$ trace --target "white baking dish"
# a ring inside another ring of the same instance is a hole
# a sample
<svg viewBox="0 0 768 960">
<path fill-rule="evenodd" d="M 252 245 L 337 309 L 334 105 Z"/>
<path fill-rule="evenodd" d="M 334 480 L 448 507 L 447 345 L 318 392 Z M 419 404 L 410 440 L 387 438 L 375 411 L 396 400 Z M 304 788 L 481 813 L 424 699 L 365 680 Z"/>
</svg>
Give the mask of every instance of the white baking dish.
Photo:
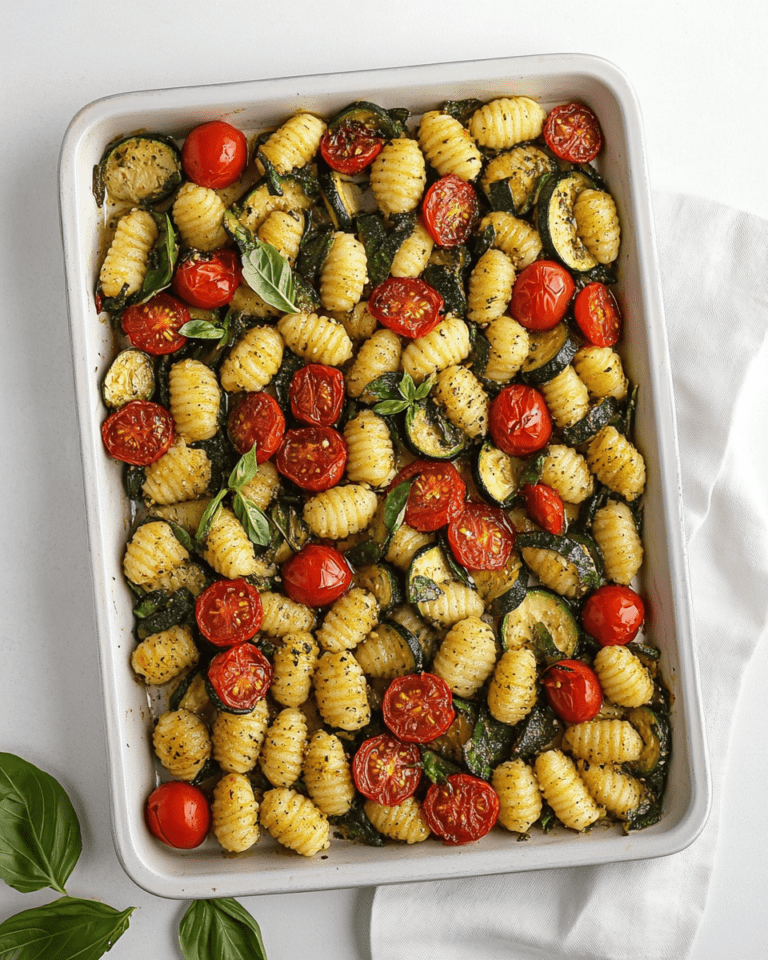
<svg viewBox="0 0 768 960">
<path fill-rule="evenodd" d="M 680 480 L 670 368 L 655 247 L 649 186 L 638 103 L 624 75 L 607 61 L 577 54 L 464 62 L 129 93 L 88 104 L 72 121 L 63 142 L 60 164 L 60 197 L 71 334 L 81 439 L 109 757 L 114 840 L 124 870 L 143 888 L 162 897 L 197 898 L 322 889 L 592 864 L 669 855 L 687 847 L 701 831 L 709 812 L 711 789 L 703 730 L 681 512 Z M 145 690 L 133 677 L 128 658 L 133 647 L 131 600 L 122 580 L 121 561 L 130 521 L 129 506 L 123 494 L 120 465 L 104 456 L 99 429 L 105 415 L 98 386 L 113 349 L 109 326 L 97 315 L 94 298 L 101 220 L 91 189 L 92 171 L 107 143 L 117 136 L 144 129 L 184 136 L 189 129 L 208 119 L 226 118 L 245 130 L 260 130 L 300 108 L 330 116 L 353 99 L 366 99 L 388 107 L 406 106 L 417 114 L 448 99 L 516 94 L 533 96 L 546 107 L 575 98 L 590 104 L 599 116 L 607 143 L 600 163 L 617 203 L 622 226 L 618 295 L 627 321 L 622 351 L 630 378 L 641 385 L 636 424 L 636 438 L 650 468 L 645 511 L 646 559 L 642 589 L 650 604 L 650 632 L 662 651 L 664 674 L 673 694 L 674 749 L 663 820 L 651 828 L 625 837 L 617 827 L 581 835 L 561 829 L 544 836 L 538 830 L 526 844 L 498 828 L 478 843 L 452 849 L 438 842 L 373 848 L 335 840 L 326 854 L 309 860 L 281 849 L 266 836 L 248 853 L 228 858 L 213 842 L 189 853 L 170 850 L 152 839 L 143 824 L 143 802 L 157 781 L 150 743 L 151 715 Z"/>
</svg>

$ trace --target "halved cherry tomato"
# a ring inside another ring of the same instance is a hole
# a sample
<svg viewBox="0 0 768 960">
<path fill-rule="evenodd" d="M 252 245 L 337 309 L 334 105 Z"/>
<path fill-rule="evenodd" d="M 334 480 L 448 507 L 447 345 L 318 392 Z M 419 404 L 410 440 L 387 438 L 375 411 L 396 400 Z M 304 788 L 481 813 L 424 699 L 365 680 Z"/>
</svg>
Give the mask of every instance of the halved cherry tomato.
<svg viewBox="0 0 768 960">
<path fill-rule="evenodd" d="M 195 618 L 201 632 L 209 641 L 217 646 L 226 647 L 248 640 L 255 636 L 263 622 L 263 608 L 259 591 L 243 579 L 226 580 L 222 579 L 214 582 L 199 595 L 195 605 Z"/>
<path fill-rule="evenodd" d="M 228 712 L 239 713 L 250 712 L 259 700 L 265 696 L 272 681 L 273 671 L 271 663 L 254 644 L 246 641 L 238 643 L 216 655 L 210 662 L 207 673 L 207 683 L 212 698 L 218 707 Z"/>
<path fill-rule="evenodd" d="M 645 609 L 641 597 L 628 586 L 608 584 L 599 588 L 587 599 L 582 612 L 582 621 L 586 631 L 603 646 L 614 645 L 621 645 L 631 642 L 637 634 L 645 618 Z"/>
<path fill-rule="evenodd" d="M 510 307 L 510 314 L 525 328 L 535 331 L 544 331 L 554 328 L 564 317 L 571 298 L 575 290 L 575 284 L 567 270 L 555 262 L 543 260 L 532 263 L 523 269 L 515 280 Z"/>
<path fill-rule="evenodd" d="M 160 293 L 144 303 L 130 306 L 123 312 L 121 320 L 123 329 L 133 347 L 155 356 L 166 355 L 174 352 L 186 343 L 186 337 L 179 333 L 180 328 L 191 319 L 186 305 L 174 297 L 166 293 Z"/>
<path fill-rule="evenodd" d="M 480 502 L 471 502 L 465 504 L 460 514 L 449 523 L 447 533 L 451 550 L 458 561 L 470 570 L 493 570 L 502 569 L 508 560 L 514 544 L 515 530 L 504 512 L 500 508 Z"/>
<path fill-rule="evenodd" d="M 596 157 L 603 145 L 603 134 L 597 117 L 589 107 L 575 102 L 557 106 L 550 111 L 543 128 L 543 137 L 548 147 L 557 157 L 572 163 L 589 163 Z"/>
<path fill-rule="evenodd" d="M 617 343 L 621 335 L 622 319 L 619 307 L 610 289 L 602 283 L 595 282 L 587 285 L 577 294 L 574 304 L 574 314 L 577 324 L 584 335 L 592 344 L 601 347 L 610 347 Z"/>
<path fill-rule="evenodd" d="M 382 701 L 382 713 L 385 724 L 401 741 L 413 743 L 428 743 L 447 731 L 456 716 L 452 703 L 452 692 L 447 683 L 435 674 L 426 673 L 408 674 L 394 679 L 385 692 Z"/>
<path fill-rule="evenodd" d="M 277 454 L 275 461 L 278 471 L 303 489 L 316 492 L 326 490 L 336 485 L 343 475 L 347 459 L 347 445 L 343 436 L 331 427 L 304 427 L 287 431 Z"/>
<path fill-rule="evenodd" d="M 417 744 L 405 744 L 389 734 L 382 734 L 362 742 L 352 761 L 352 773 L 355 785 L 361 794 L 377 803 L 389 806 L 399 805 L 415 792 L 422 775 L 421 756 Z"/>
<path fill-rule="evenodd" d="M 102 440 L 109 454 L 113 458 L 132 465 L 145 466 L 155 462 L 167 452 L 174 440 L 174 429 L 171 414 L 159 404 L 143 400 L 133 400 L 109 416 L 102 426 Z"/>
<path fill-rule="evenodd" d="M 545 484 L 538 483 L 524 485 L 521 491 L 526 506 L 526 510 L 531 520 L 547 532 L 557 535 L 562 534 L 565 526 L 565 513 L 563 501 L 557 492 L 551 487 Z"/>
<path fill-rule="evenodd" d="M 382 149 L 386 139 L 358 120 L 349 118 L 327 129 L 320 141 L 320 151 L 323 158 L 332 169 L 344 174 L 354 174 L 361 171 L 372 162 Z"/>
<path fill-rule="evenodd" d="M 496 446 L 512 456 L 525 457 L 543 448 L 549 441 L 553 429 L 552 420 L 545 399 L 539 391 L 532 387 L 519 384 L 513 384 L 504 388 L 492 402 L 489 415 L 489 430 Z"/>
<path fill-rule="evenodd" d="M 277 401 L 270 395 L 263 392 L 250 392 L 244 394 L 234 405 L 228 416 L 227 425 L 228 435 L 238 453 L 244 455 L 256 445 L 256 460 L 260 464 L 268 460 L 279 448 L 284 437 L 286 424 L 283 412 Z"/>
<path fill-rule="evenodd" d="M 170 847 L 181 849 L 191 849 L 200 845 L 205 839 L 209 829 L 211 817 L 208 801 L 201 790 L 189 783 L 180 781 L 169 781 L 158 786 L 148 797 L 145 807 L 145 822 L 152 835 Z"/>
<path fill-rule="evenodd" d="M 331 604 L 349 589 L 353 576 L 352 571 L 342 553 L 331 546 L 311 543 L 286 561 L 282 568 L 283 586 L 288 596 L 293 600 L 304 605 L 322 607 Z"/>
<path fill-rule="evenodd" d="M 424 281 L 419 278 L 401 278 L 389 277 L 372 290 L 367 309 L 382 325 L 405 337 L 416 338 L 424 336 L 438 325 L 444 302 L 442 296 Z"/>
<path fill-rule="evenodd" d="M 241 281 L 242 275 L 240 261 L 235 251 L 226 249 L 207 253 L 195 251 L 181 260 L 177 266 L 172 283 L 173 292 L 189 305 L 203 309 L 215 309 L 230 303 Z"/>
<path fill-rule="evenodd" d="M 455 467 L 450 463 L 416 460 L 401 470 L 389 486 L 389 490 L 416 476 L 409 492 L 404 521 L 410 526 L 422 532 L 432 532 L 444 526 L 460 514 L 466 494 L 466 486 Z"/>
<path fill-rule="evenodd" d="M 479 217 L 479 205 L 476 192 L 470 184 L 453 173 L 440 178 L 427 190 L 422 205 L 422 213 L 423 223 L 437 245 L 446 248 L 451 248 L 465 243 Z"/>
<path fill-rule="evenodd" d="M 432 783 L 426 795 L 422 810 L 430 830 L 450 845 L 459 845 L 479 840 L 491 830 L 498 818 L 500 807 L 499 797 L 491 785 L 482 779 L 463 773 L 457 773 L 448 777 L 446 783 Z"/>
<path fill-rule="evenodd" d="M 591 667 L 581 660 L 562 660 L 550 666 L 544 673 L 542 679 L 548 701 L 555 713 L 566 722 L 574 724 L 588 721 L 594 718 L 600 710 L 603 699 L 602 689 L 597 675 Z"/>
<path fill-rule="evenodd" d="M 194 183 L 200 186 L 216 189 L 220 189 L 231 185 L 239 178 L 245 168 L 248 158 L 248 149 L 246 137 L 240 130 L 223 121 L 218 120 L 205 123 L 193 129 L 186 138 L 182 148 L 182 164 L 187 177 Z"/>
<path fill-rule="evenodd" d="M 321 364 L 310 364 L 295 372 L 289 390 L 291 409 L 297 420 L 314 426 L 331 426 L 338 421 L 346 394 L 344 376 L 339 369 Z"/>
</svg>

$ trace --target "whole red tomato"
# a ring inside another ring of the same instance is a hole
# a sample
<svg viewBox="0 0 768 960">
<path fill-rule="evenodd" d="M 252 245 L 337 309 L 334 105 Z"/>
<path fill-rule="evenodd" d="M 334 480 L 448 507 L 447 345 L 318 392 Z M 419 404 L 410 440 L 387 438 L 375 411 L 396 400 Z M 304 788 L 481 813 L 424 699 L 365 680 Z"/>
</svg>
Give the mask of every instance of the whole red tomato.
<svg viewBox="0 0 768 960">
<path fill-rule="evenodd" d="M 389 492 L 400 484 L 415 477 L 408 496 L 404 521 L 410 526 L 422 532 L 432 532 L 444 526 L 456 517 L 461 511 L 466 493 L 466 486 L 455 467 L 450 463 L 416 460 L 401 470 L 389 486 Z"/>
<path fill-rule="evenodd" d="M 423 806 L 423 812 L 430 830 L 450 845 L 460 845 L 478 840 L 490 831 L 497 821 L 500 808 L 499 797 L 491 785 L 482 779 L 463 773 L 457 773 L 448 777 L 446 783 L 433 783 L 428 790 Z"/>
<path fill-rule="evenodd" d="M 382 700 L 382 714 L 385 724 L 402 742 L 428 743 L 447 731 L 456 716 L 452 703 L 452 691 L 443 679 L 431 673 L 406 674 L 394 679 L 386 690 Z"/>
<path fill-rule="evenodd" d="M 310 364 L 295 372 L 289 390 L 289 395 L 292 413 L 297 420 L 313 426 L 332 426 L 338 421 L 346 394 L 344 377 L 340 369 L 321 364 Z"/>
<path fill-rule="evenodd" d="M 458 516 L 449 523 L 447 533 L 451 550 L 458 561 L 470 570 L 496 570 L 504 568 L 512 550 L 515 538 L 515 530 L 502 509 L 479 502 L 466 503 Z"/>
<path fill-rule="evenodd" d="M 496 447 L 513 456 L 526 457 L 542 449 L 549 442 L 553 428 L 552 419 L 543 395 L 533 387 L 520 384 L 513 384 L 504 388 L 492 402 L 489 415 L 489 430 Z"/>
<path fill-rule="evenodd" d="M 210 809 L 207 799 L 200 789 L 188 783 L 180 781 L 170 781 L 160 785 L 148 797 L 145 807 L 145 821 L 150 832 L 158 839 L 170 847 L 181 849 L 191 849 L 197 847 L 205 840 L 210 824 Z"/>
<path fill-rule="evenodd" d="M 579 660 L 562 660 L 549 667 L 544 673 L 542 679 L 548 701 L 555 713 L 567 723 L 575 724 L 592 720 L 602 707 L 603 695 L 598 676 L 589 665 Z"/>
<path fill-rule="evenodd" d="M 310 544 L 297 553 L 284 564 L 282 569 L 283 585 L 288 596 L 295 601 L 308 606 L 327 606 L 346 593 L 352 582 L 352 570 L 342 554 L 334 548 L 319 544 Z"/>
<path fill-rule="evenodd" d="M 216 120 L 201 125 L 193 129 L 187 137 L 182 148 L 182 163 L 186 176 L 197 185 L 214 189 L 220 189 L 231 185 L 239 178 L 245 168 L 248 158 L 248 150 L 246 136 L 241 131 L 224 121 Z"/>
<path fill-rule="evenodd" d="M 520 491 L 525 501 L 526 510 L 530 519 L 544 530 L 552 534 L 559 535 L 563 533 L 565 526 L 565 511 L 562 499 L 554 489 L 546 484 L 538 483 L 524 485 Z"/>
<path fill-rule="evenodd" d="M 521 325 L 530 330 L 541 331 L 552 329 L 564 318 L 570 301 L 575 289 L 575 285 L 568 271 L 560 265 L 552 261 L 541 260 L 529 265 L 522 270 L 515 281 L 510 306 L 510 313 Z"/>
<path fill-rule="evenodd" d="M 242 274 L 239 258 L 233 250 L 221 250 L 210 253 L 194 252 L 183 258 L 177 266 L 172 283 L 173 292 L 187 304 L 202 309 L 215 309 L 230 303 L 241 281 Z"/>
<path fill-rule="evenodd" d="M 236 450 L 243 456 L 256 445 L 256 459 L 259 464 L 269 460 L 281 445 L 285 432 L 285 417 L 279 404 L 270 394 L 260 391 L 244 393 L 236 402 L 228 416 L 227 423 L 228 434 Z"/>
<path fill-rule="evenodd" d="M 622 327 L 622 319 L 619 307 L 611 291 L 605 284 L 595 282 L 587 285 L 578 293 L 574 302 L 574 317 L 581 331 L 590 343 L 600 347 L 611 347 L 620 339 Z"/>
<path fill-rule="evenodd" d="M 645 618 L 644 604 L 640 596 L 628 586 L 608 584 L 599 588 L 587 599 L 582 612 L 582 621 L 586 631 L 603 646 L 614 645 L 621 645 L 631 642 L 637 634 Z"/>
</svg>

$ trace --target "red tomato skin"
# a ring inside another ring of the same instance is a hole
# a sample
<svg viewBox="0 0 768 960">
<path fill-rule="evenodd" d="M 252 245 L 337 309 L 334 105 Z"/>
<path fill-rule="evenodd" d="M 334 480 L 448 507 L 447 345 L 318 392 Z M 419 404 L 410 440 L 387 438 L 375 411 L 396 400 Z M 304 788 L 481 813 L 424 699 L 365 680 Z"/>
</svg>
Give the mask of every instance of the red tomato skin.
<svg viewBox="0 0 768 960">
<path fill-rule="evenodd" d="M 232 185 L 240 176 L 245 168 L 248 158 L 248 149 L 246 137 L 240 130 L 223 121 L 215 120 L 195 127 L 186 138 L 182 148 L 182 164 L 187 177 L 197 185 L 214 189 L 219 189 Z"/>
<path fill-rule="evenodd" d="M 447 683 L 433 673 L 419 673 L 395 678 L 388 687 L 382 699 L 382 713 L 385 724 L 400 741 L 411 743 L 429 743 L 446 732 L 457 715 L 452 703 L 452 693 Z"/>
<path fill-rule="evenodd" d="M 234 644 L 212 658 L 208 667 L 207 682 L 218 700 L 224 705 L 219 708 L 238 713 L 250 712 L 259 700 L 264 698 L 272 682 L 273 670 L 271 663 L 252 642 L 245 641 Z"/>
<path fill-rule="evenodd" d="M 498 818 L 500 807 L 499 797 L 489 783 L 469 774 L 457 773 L 448 777 L 445 784 L 432 783 L 423 802 L 422 810 L 430 830 L 442 839 L 447 845 L 461 845 L 479 840 L 492 829 Z"/>
<path fill-rule="evenodd" d="M 304 490 L 318 492 L 326 490 L 336 485 L 342 478 L 346 465 L 348 448 L 344 437 L 337 431 L 330 427 L 305 427 L 288 430 L 285 434 L 275 460 L 278 471 Z"/>
<path fill-rule="evenodd" d="M 333 547 L 311 543 L 286 561 L 282 568 L 283 585 L 288 596 L 296 602 L 313 607 L 323 607 L 330 604 L 347 592 L 351 584 L 353 573 L 343 555 Z"/>
<path fill-rule="evenodd" d="M 564 317 L 576 286 L 567 270 L 555 262 L 543 260 L 534 262 L 522 270 L 515 281 L 510 306 L 510 314 L 525 328 L 534 331 L 544 331 L 554 328 Z"/>
<path fill-rule="evenodd" d="M 542 449 L 549 443 L 553 428 L 552 419 L 543 395 L 533 387 L 520 384 L 513 384 L 504 388 L 492 402 L 489 415 L 489 430 L 495 445 L 508 454 L 519 457 L 526 457 Z"/>
<path fill-rule="evenodd" d="M 643 601 L 637 593 L 627 586 L 607 584 L 599 588 L 590 595 L 585 604 L 582 613 L 582 621 L 586 631 L 603 646 L 627 644 L 635 638 L 645 618 L 645 610 Z"/>
<path fill-rule="evenodd" d="M 357 790 L 365 797 L 383 805 L 392 806 L 401 803 L 415 792 L 422 776 L 421 759 L 419 748 L 415 743 L 407 744 L 386 733 L 364 741 L 356 752 L 352 762 L 352 775 Z M 399 781 L 393 776 L 394 768 L 398 769 Z M 377 780 L 376 773 L 380 770 L 383 775 Z"/>
<path fill-rule="evenodd" d="M 152 835 L 168 846 L 178 849 L 192 849 L 200 845 L 206 838 L 210 825 L 211 816 L 208 802 L 202 791 L 191 784 L 180 781 L 169 781 L 158 786 L 149 796 L 145 805 L 145 822 Z"/>
<path fill-rule="evenodd" d="M 292 413 L 297 420 L 312 426 L 332 426 L 339 420 L 346 393 L 344 376 L 338 368 L 320 364 L 309 364 L 296 372 L 292 378 L 289 394 Z"/>
<path fill-rule="evenodd" d="M 384 138 L 375 134 L 361 122 L 353 120 L 344 120 L 335 127 L 327 129 L 320 141 L 320 154 L 331 169 L 344 174 L 352 174 L 359 173 L 369 165 L 381 151 L 385 142 Z"/>
<path fill-rule="evenodd" d="M 450 463 L 416 460 L 401 470 L 389 486 L 388 492 L 403 482 L 417 476 L 410 490 L 406 508 L 405 523 L 421 532 L 434 532 L 449 523 L 461 512 L 466 494 L 466 486 L 455 467 Z"/>
<path fill-rule="evenodd" d="M 603 147 L 603 134 L 597 117 L 592 110 L 584 105 L 575 103 L 557 105 L 549 114 L 543 128 L 543 136 L 548 147 L 558 158 L 574 163 L 590 163 L 597 155 Z"/>
<path fill-rule="evenodd" d="M 216 646 L 227 647 L 252 638 L 256 635 L 263 621 L 263 608 L 259 591 L 242 578 L 233 580 L 217 580 L 198 596 L 195 605 L 195 614 L 197 625 L 204 637 Z M 224 619 L 238 620 L 232 626 L 231 630 L 216 628 L 216 615 L 223 609 Z"/>
<path fill-rule="evenodd" d="M 159 404 L 142 400 L 133 400 L 109 416 L 102 425 L 102 440 L 107 451 L 112 458 L 135 466 L 146 466 L 160 459 L 170 448 L 174 439 L 173 421 L 169 412 Z M 123 439 L 128 432 L 134 440 L 132 447 L 127 446 Z M 145 439 L 150 441 L 139 447 L 139 441 Z"/>
<path fill-rule="evenodd" d="M 547 532 L 557 535 L 563 534 L 565 527 L 565 513 L 563 501 L 557 492 L 551 487 L 544 484 L 538 483 L 533 485 L 527 484 L 522 488 L 521 493 L 525 501 L 527 512 L 531 520 Z"/>
<path fill-rule="evenodd" d="M 453 173 L 440 178 L 427 190 L 422 205 L 422 222 L 437 245 L 444 248 L 452 248 L 465 243 L 479 217 L 479 205 L 476 192 L 470 184 Z"/>
<path fill-rule="evenodd" d="M 121 325 L 132 346 L 142 350 L 153 356 L 161 356 L 175 352 L 186 343 L 186 337 L 179 333 L 180 328 L 190 320 L 188 308 L 184 303 L 167 293 L 160 293 L 143 303 L 130 306 L 122 313 Z"/>
<path fill-rule="evenodd" d="M 496 570 L 504 568 L 514 546 L 515 530 L 502 509 L 480 502 L 465 503 L 460 514 L 449 523 L 447 533 L 452 552 L 458 561 L 470 570 Z"/>
<path fill-rule="evenodd" d="M 603 700 L 602 688 L 596 673 L 585 662 L 578 660 L 563 660 L 554 664 L 545 671 L 542 680 L 549 704 L 556 714 L 567 723 L 575 724 L 592 720 L 600 710 Z"/>
<path fill-rule="evenodd" d="M 285 417 L 279 403 L 270 395 L 263 392 L 249 392 L 242 395 L 229 413 L 227 423 L 228 434 L 235 449 L 242 455 L 248 453 L 256 444 L 256 459 L 259 464 L 269 460 L 279 449 L 284 437 L 286 424 Z"/>
<path fill-rule="evenodd" d="M 195 253 L 178 264 L 172 282 L 172 288 L 176 296 L 191 306 L 203 309 L 215 309 L 230 303 L 242 279 L 242 273 L 239 259 L 233 250 L 221 250 L 208 254 Z"/>
<path fill-rule="evenodd" d="M 389 277 L 372 290 L 367 309 L 382 325 L 404 337 L 417 338 L 425 336 L 435 328 L 440 321 L 444 303 L 442 295 L 420 278 L 401 278 Z"/>
<path fill-rule="evenodd" d="M 604 284 L 595 282 L 589 284 L 578 293 L 574 302 L 574 318 L 582 333 L 591 344 L 601 347 L 612 347 L 620 340 L 623 324 L 620 309 L 610 289 Z"/>
</svg>

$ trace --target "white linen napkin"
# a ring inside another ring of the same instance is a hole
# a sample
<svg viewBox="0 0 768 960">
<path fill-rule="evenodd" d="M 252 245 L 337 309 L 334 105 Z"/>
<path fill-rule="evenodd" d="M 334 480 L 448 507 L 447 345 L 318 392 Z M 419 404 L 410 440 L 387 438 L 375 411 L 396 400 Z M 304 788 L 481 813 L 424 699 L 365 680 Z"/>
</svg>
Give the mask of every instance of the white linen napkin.
<svg viewBox="0 0 768 960">
<path fill-rule="evenodd" d="M 730 711 L 716 706 L 735 702 L 743 672 L 768 622 L 768 502 L 766 441 L 762 439 L 762 465 L 755 460 L 755 410 L 764 409 L 764 379 L 747 376 L 765 344 L 768 312 L 768 220 L 690 196 L 655 194 L 654 207 L 675 393 L 682 472 L 685 534 L 688 545 L 696 637 L 710 753 L 718 762 L 712 764 L 714 803 L 707 827 L 687 850 L 659 859 L 591 867 L 379 887 L 374 897 L 371 924 L 371 960 L 535 960 L 558 957 L 586 960 L 678 960 L 688 957 L 704 910 L 717 844 L 722 774 L 730 737 Z M 615 896 L 616 890 L 632 890 L 632 896 Z"/>
</svg>

